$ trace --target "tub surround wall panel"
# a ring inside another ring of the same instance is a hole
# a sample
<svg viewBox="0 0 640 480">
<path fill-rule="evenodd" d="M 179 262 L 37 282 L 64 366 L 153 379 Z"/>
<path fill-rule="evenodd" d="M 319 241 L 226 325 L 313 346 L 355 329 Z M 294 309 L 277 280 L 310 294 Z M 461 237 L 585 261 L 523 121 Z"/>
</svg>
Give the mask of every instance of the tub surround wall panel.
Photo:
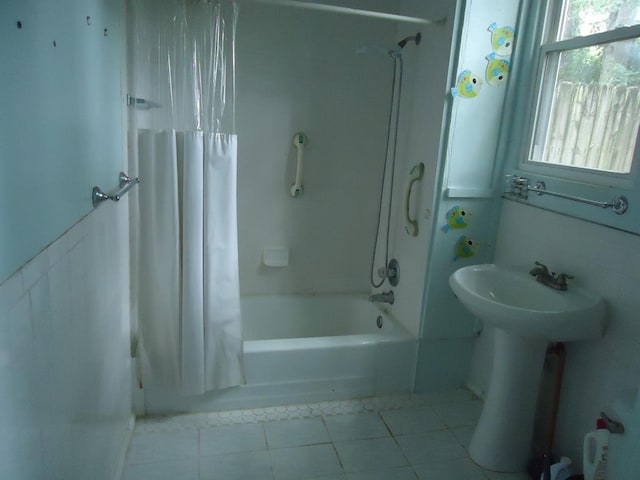
<svg viewBox="0 0 640 480">
<path fill-rule="evenodd" d="M 455 13 L 455 2 L 421 2 L 413 0 L 402 2 L 400 14 L 428 18 L 448 17 L 445 26 L 419 26 L 408 24 L 399 25 L 396 41 L 421 31 L 423 38 L 419 47 L 410 42 L 403 50 L 405 76 L 402 94 L 401 118 L 392 225 L 392 257 L 399 260 L 401 271 L 400 284 L 394 290 L 396 301 L 390 308 L 394 314 L 413 335 L 419 336 L 427 256 L 433 233 L 431 229 L 434 194 L 436 183 L 440 139 L 446 97 L 442 94 L 446 89 L 447 74 Z M 418 237 L 409 236 L 405 230 L 403 198 L 412 168 L 422 161 L 425 167 L 423 179 L 414 185 L 411 201 L 411 215 L 418 220 Z M 386 291 L 390 286 L 386 282 L 383 287 Z"/>
<path fill-rule="evenodd" d="M 637 391 L 640 374 L 640 324 L 637 313 L 640 309 L 640 255 L 640 237 L 583 221 L 508 201 L 503 201 L 495 262 L 529 268 L 537 260 L 546 264 L 554 271 L 564 271 L 576 276 L 569 284 L 579 285 L 604 297 L 609 308 L 609 325 L 603 338 L 584 342 L 566 343 L 567 355 L 556 435 L 556 452 L 577 459 L 582 459 L 582 440 L 586 432 L 593 429 L 595 420 L 601 410 L 612 411 L 611 406 L 614 401 L 624 398 Z M 485 392 L 490 375 L 492 331 L 486 327 L 476 344 L 469 383 L 475 389 Z"/>
<path fill-rule="evenodd" d="M 129 347 L 129 272 L 127 203 L 104 205 L 91 213 L 0 285 L 0 442 L 0 478 L 15 479 L 115 479 L 131 428 L 131 397 Z"/>
<path fill-rule="evenodd" d="M 238 216 L 241 294 L 261 294 L 363 292 L 368 290 L 369 263 L 375 230 L 393 63 L 388 56 L 378 54 L 356 55 L 356 49 L 368 43 L 391 48 L 395 43 L 396 23 L 357 16 L 332 14 L 248 3 L 242 4 L 238 24 L 237 57 L 237 130 L 239 135 L 238 170 Z M 288 193 L 295 177 L 295 149 L 292 138 L 299 130 L 307 135 L 303 179 L 304 192 L 294 200 Z M 280 246 L 290 248 L 290 264 L 283 268 L 266 267 L 260 263 L 262 248 Z M 394 11 L 395 2 L 385 2 L 383 9 Z M 369 2 L 355 1 L 356 6 L 371 8 Z"/>
</svg>

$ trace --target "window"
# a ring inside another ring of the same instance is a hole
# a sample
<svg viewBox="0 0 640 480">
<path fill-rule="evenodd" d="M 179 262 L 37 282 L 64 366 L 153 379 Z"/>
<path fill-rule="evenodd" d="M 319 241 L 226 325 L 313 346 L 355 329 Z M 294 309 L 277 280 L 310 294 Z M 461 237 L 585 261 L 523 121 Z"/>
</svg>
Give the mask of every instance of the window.
<svg viewBox="0 0 640 480">
<path fill-rule="evenodd" d="M 634 160 L 639 154 L 637 146 L 640 123 L 640 0 L 566 0 L 549 2 L 539 54 L 540 61 L 538 98 L 533 133 L 526 165 L 560 177 L 579 178 L 580 173 L 594 183 L 611 182 L 611 177 L 628 178 L 632 172 Z"/>
<path fill-rule="evenodd" d="M 547 194 L 533 195 L 528 188 L 521 196 L 504 196 L 529 205 L 640 235 L 640 0 L 520 0 L 520 10 L 516 27 L 516 38 L 503 121 L 501 127 L 497 160 L 504 168 L 495 171 L 500 175 L 525 177 L 530 187 L 540 184 Z M 626 199 L 627 209 L 612 208 L 620 205 L 620 198 Z"/>
</svg>

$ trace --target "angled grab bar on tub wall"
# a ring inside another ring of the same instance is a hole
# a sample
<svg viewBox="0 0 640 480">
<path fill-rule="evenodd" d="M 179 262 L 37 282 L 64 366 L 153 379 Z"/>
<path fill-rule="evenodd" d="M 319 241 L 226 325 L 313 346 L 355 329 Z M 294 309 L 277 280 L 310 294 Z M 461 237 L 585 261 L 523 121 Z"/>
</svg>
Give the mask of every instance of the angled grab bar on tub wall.
<svg viewBox="0 0 640 480">
<path fill-rule="evenodd" d="M 119 177 L 119 188 L 115 191 L 111 193 L 105 193 L 98 186 L 94 186 L 92 190 L 92 203 L 95 208 L 102 202 L 106 200 L 118 201 L 134 186 L 140 182 L 139 178 L 131 178 L 123 172 L 120 172 Z"/>
<path fill-rule="evenodd" d="M 414 237 L 418 235 L 418 225 L 417 218 L 411 218 L 410 211 L 410 199 L 413 187 L 415 183 L 423 178 L 424 170 L 424 165 L 421 161 L 411 169 L 410 176 L 410 181 L 404 193 L 404 213 L 406 225 L 405 226 L 405 230 L 409 235 Z"/>
</svg>

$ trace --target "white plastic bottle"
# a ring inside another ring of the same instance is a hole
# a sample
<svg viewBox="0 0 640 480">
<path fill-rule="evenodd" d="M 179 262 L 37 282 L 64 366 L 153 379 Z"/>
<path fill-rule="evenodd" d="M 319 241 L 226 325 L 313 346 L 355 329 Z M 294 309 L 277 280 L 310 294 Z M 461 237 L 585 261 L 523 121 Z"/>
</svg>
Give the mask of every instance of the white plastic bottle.
<svg viewBox="0 0 640 480">
<path fill-rule="evenodd" d="M 569 457 L 561 457 L 560 462 L 551 465 L 550 470 L 550 476 L 551 480 L 567 480 L 572 473 L 571 469 L 572 461 Z M 540 480 L 544 480 L 544 473 L 540 476 Z"/>
<path fill-rule="evenodd" d="M 603 420 L 600 417 L 597 422 L 597 426 L 596 430 L 588 433 L 585 437 L 583 447 L 583 471 L 585 480 L 607 480 L 606 470 L 608 458 L 608 451 L 609 433 Z"/>
</svg>

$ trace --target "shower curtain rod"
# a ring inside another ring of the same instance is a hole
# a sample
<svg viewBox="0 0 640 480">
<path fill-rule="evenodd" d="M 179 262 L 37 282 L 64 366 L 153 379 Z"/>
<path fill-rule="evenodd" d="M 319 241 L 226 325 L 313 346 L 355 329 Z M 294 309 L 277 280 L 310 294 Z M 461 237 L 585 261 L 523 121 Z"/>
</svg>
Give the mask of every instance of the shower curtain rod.
<svg viewBox="0 0 640 480">
<path fill-rule="evenodd" d="M 446 16 L 437 20 L 433 20 L 421 18 L 374 11 L 346 7 L 293 0 L 248 0 L 252 2 L 272 5 L 298 8 L 335 13 L 365 16 L 374 18 L 383 19 L 416 24 L 424 24 L 443 25 L 446 21 Z"/>
</svg>

